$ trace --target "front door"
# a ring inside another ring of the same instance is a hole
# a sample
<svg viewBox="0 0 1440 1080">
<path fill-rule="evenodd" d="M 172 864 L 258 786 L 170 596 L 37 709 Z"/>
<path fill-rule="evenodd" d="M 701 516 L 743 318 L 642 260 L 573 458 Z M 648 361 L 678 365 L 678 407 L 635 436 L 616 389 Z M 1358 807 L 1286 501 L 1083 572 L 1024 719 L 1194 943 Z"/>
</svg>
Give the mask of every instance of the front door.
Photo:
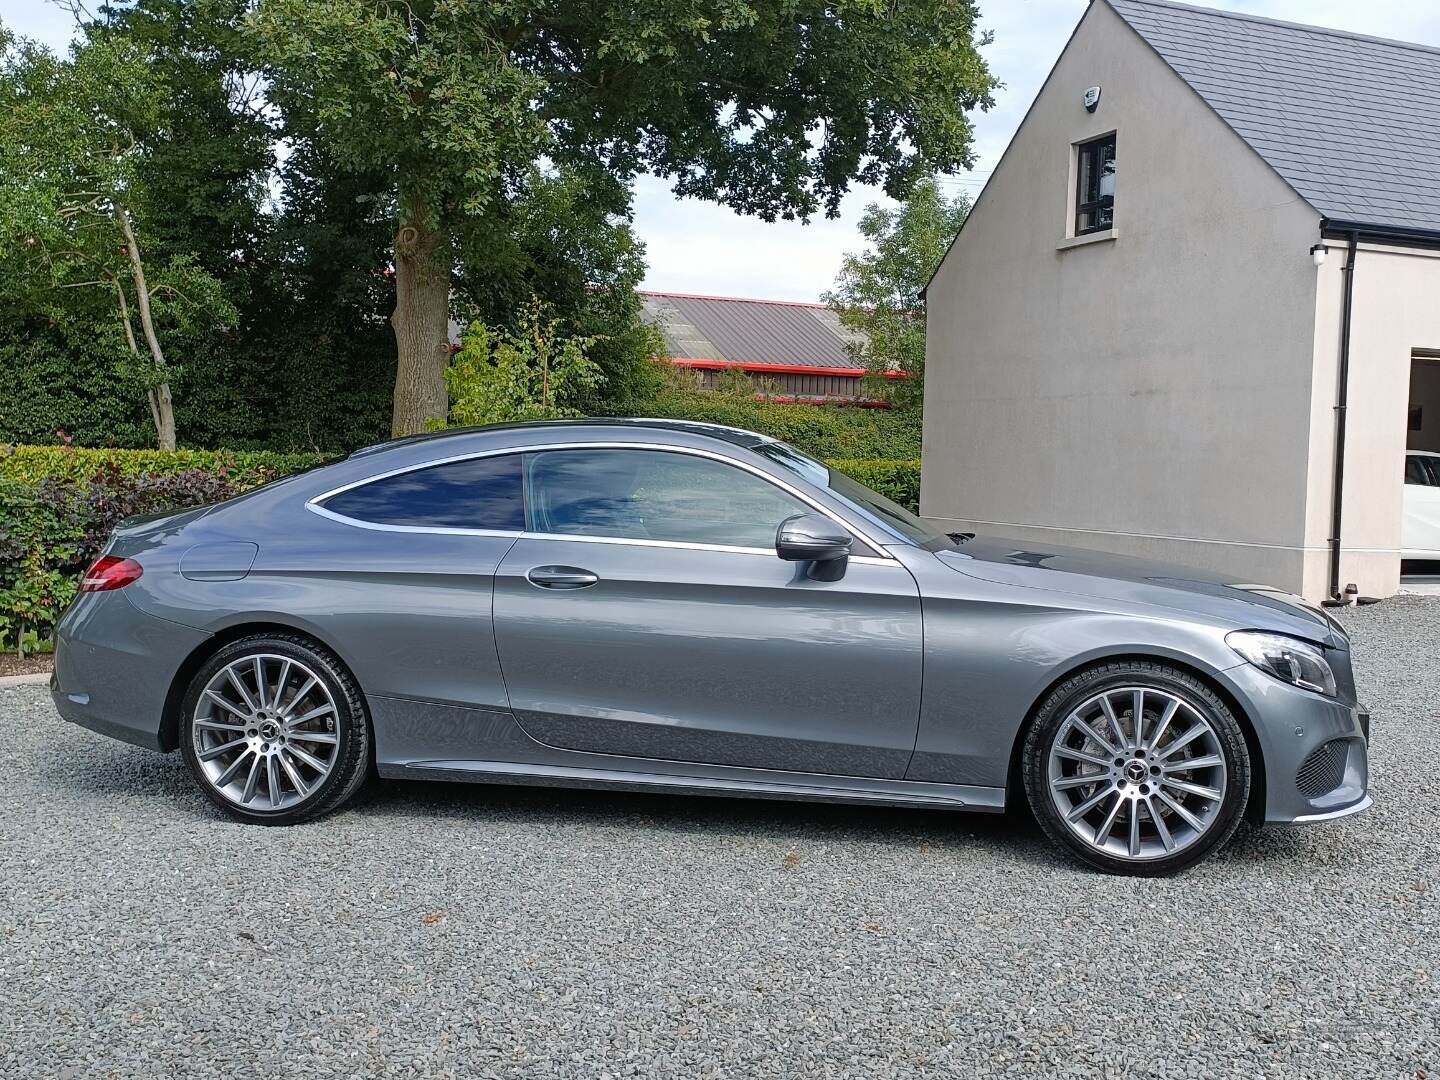
<svg viewBox="0 0 1440 1080">
<path fill-rule="evenodd" d="M 594 753 L 840 775 L 901 778 L 913 751 L 918 721 L 921 668 L 921 617 L 917 586 L 904 567 L 872 550 L 851 559 L 840 581 L 817 581 L 774 554 L 774 535 L 781 520 L 815 508 L 762 476 L 713 457 L 668 450 L 601 448 L 545 451 L 525 455 L 529 529 L 507 554 L 495 576 L 494 619 L 500 662 L 512 710 L 531 736 L 551 746 Z"/>
</svg>

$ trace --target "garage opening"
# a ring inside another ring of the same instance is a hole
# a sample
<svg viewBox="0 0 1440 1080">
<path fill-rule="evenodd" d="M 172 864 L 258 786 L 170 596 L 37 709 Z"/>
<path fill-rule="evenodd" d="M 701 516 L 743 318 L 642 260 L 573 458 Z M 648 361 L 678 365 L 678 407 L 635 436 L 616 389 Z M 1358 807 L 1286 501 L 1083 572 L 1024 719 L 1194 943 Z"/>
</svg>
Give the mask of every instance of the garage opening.
<svg viewBox="0 0 1440 1080">
<path fill-rule="evenodd" d="M 1440 586 L 1440 349 L 1414 351 L 1411 362 L 1401 536 L 1402 560 L 1402 584 Z"/>
</svg>

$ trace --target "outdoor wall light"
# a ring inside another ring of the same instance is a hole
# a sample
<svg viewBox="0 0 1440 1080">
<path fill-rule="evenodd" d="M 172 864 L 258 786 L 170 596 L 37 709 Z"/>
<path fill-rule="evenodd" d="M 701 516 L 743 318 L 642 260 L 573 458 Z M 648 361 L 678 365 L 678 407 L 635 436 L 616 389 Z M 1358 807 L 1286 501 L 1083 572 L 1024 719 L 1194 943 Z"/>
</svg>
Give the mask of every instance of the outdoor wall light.
<svg viewBox="0 0 1440 1080">
<path fill-rule="evenodd" d="M 1314 266 L 1318 269 L 1324 265 L 1329 252 L 1328 246 L 1323 243 L 1316 243 L 1310 250 Z"/>
</svg>

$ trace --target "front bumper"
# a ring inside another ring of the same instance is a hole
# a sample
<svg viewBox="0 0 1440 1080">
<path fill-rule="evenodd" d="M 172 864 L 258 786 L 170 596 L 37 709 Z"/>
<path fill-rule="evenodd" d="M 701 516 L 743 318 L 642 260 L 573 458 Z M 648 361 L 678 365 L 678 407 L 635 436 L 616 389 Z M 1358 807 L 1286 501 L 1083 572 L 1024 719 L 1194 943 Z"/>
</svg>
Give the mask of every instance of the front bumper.
<svg viewBox="0 0 1440 1080">
<path fill-rule="evenodd" d="M 61 718 L 105 735 L 150 749 L 166 751 L 173 749 L 163 730 L 165 703 L 181 663 L 210 635 L 142 612 L 120 592 L 80 594 L 57 626 L 51 694 Z"/>
<path fill-rule="evenodd" d="M 1223 673 L 1224 678 L 1251 719 L 1263 758 L 1264 822 L 1275 824 L 1297 824 L 1332 820 L 1365 811 L 1371 804 L 1368 763 L 1369 715 L 1358 706 L 1293 687 L 1246 663 Z"/>
</svg>

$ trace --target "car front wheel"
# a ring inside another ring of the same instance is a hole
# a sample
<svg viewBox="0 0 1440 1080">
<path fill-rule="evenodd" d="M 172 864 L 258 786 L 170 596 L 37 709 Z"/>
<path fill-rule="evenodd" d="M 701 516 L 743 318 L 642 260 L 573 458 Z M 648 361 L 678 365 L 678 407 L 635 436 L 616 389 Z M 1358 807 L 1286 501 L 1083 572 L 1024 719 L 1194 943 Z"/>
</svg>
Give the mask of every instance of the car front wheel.
<svg viewBox="0 0 1440 1080">
<path fill-rule="evenodd" d="M 211 801 L 238 819 L 263 824 L 292 824 L 336 809 L 356 792 L 367 776 L 370 750 L 368 720 L 361 691 L 344 665 L 324 647 L 300 635 L 279 633 L 246 637 L 225 645 L 201 667 L 191 682 L 182 707 L 181 747 L 198 785 Z"/>
<path fill-rule="evenodd" d="M 1185 672 L 1158 663 L 1130 662 L 1098 666 L 1068 679 L 1048 695 L 1029 730 L 1023 750 L 1023 775 L 1029 803 L 1046 834 L 1090 865 L 1112 873 L 1153 876 L 1175 873 L 1195 863 L 1228 840 L 1240 823 L 1250 788 L 1250 760 L 1242 730 L 1228 707 L 1204 683 Z"/>
</svg>

